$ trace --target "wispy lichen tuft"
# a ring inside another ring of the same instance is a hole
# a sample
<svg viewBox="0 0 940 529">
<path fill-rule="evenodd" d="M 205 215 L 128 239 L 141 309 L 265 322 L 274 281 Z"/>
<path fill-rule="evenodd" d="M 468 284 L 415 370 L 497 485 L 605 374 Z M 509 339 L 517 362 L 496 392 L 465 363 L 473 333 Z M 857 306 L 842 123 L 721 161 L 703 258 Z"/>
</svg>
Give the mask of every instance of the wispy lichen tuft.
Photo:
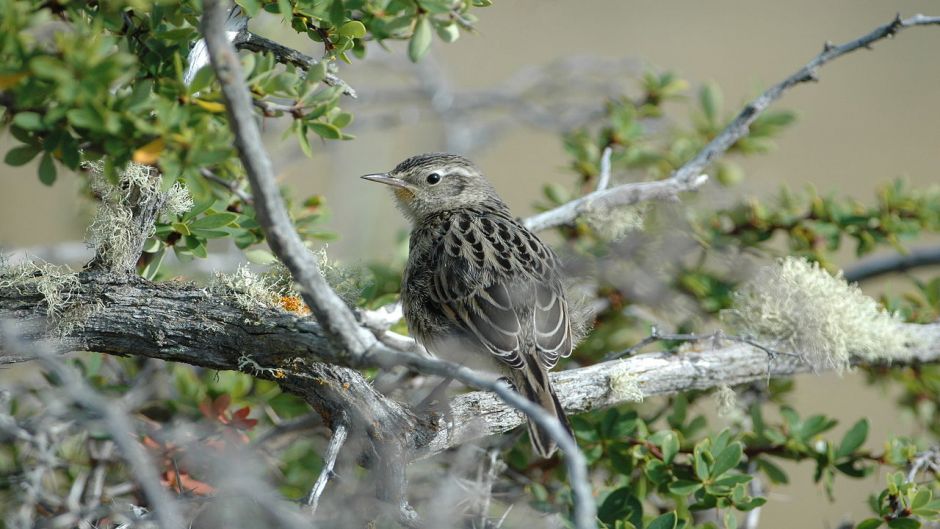
<svg viewBox="0 0 940 529">
<path fill-rule="evenodd" d="M 730 416 L 739 411 L 737 398 L 736 394 L 730 386 L 726 385 L 720 385 L 713 394 L 717 407 L 718 416 Z"/>
<path fill-rule="evenodd" d="M 329 259 L 325 247 L 315 252 L 321 273 L 326 280 L 343 301 L 349 305 L 354 305 L 361 295 L 365 287 L 370 280 L 369 275 L 365 269 L 345 265 Z"/>
<path fill-rule="evenodd" d="M 166 193 L 166 200 L 164 208 L 165 214 L 172 215 L 181 215 L 189 211 L 194 205 L 193 199 L 186 187 L 177 181 Z"/>
<path fill-rule="evenodd" d="M 269 308 L 278 306 L 278 292 L 272 279 L 252 272 L 247 266 L 241 266 L 232 274 L 217 273 L 211 287 L 212 291 L 233 295 L 237 305 L 244 310 L 249 311 L 260 308 Z"/>
<path fill-rule="evenodd" d="M 646 203 L 630 206 L 621 207 L 610 209 L 589 209 L 582 217 L 596 234 L 606 241 L 615 241 L 621 239 L 629 233 L 643 229 L 647 208 Z"/>
<path fill-rule="evenodd" d="M 96 213 L 87 231 L 87 242 L 96 252 L 96 256 L 107 268 L 129 270 L 135 267 L 143 242 L 153 235 L 154 225 L 148 225 L 146 220 L 162 215 L 178 215 L 191 209 L 193 205 L 192 197 L 182 184 L 176 183 L 166 192 L 160 192 L 161 177 L 152 167 L 131 162 L 118 176 L 117 183 L 112 183 L 104 174 L 104 165 L 101 161 L 85 164 L 90 174 L 90 187 L 100 200 Z M 150 206 L 154 215 L 139 218 L 135 210 L 145 204 Z"/>
<path fill-rule="evenodd" d="M 642 402 L 645 396 L 639 385 L 638 377 L 629 371 L 625 362 L 622 368 L 612 372 L 609 378 L 611 392 L 618 398 L 625 401 Z"/>
<path fill-rule="evenodd" d="M 873 299 L 864 295 L 856 285 L 851 285 L 842 279 L 841 273 L 834 277 L 815 263 L 811 264 L 802 258 L 787 257 L 762 270 L 735 295 L 734 308 L 726 312 L 729 322 L 742 333 L 777 343 L 790 350 L 802 354 L 805 360 L 818 369 L 830 367 L 840 371 L 848 367 L 851 354 L 867 359 L 899 359 L 907 357 L 917 345 L 917 339 L 903 324 L 897 315 L 888 313 Z"/>
<path fill-rule="evenodd" d="M 12 288 L 21 293 L 33 290 L 41 294 L 46 305 L 46 313 L 48 318 L 54 322 L 59 322 L 68 308 L 73 295 L 81 287 L 77 275 L 65 266 L 58 266 L 42 261 L 27 261 L 14 265 L 8 265 L 4 259 L 0 263 L 0 288 Z"/>
</svg>

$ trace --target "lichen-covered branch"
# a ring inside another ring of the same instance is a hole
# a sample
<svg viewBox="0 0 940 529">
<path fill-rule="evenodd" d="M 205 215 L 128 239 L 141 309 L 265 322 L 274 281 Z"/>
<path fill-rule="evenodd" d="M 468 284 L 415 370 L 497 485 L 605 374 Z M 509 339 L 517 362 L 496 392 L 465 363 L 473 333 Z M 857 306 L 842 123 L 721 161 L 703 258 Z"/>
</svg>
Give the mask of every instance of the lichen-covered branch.
<svg viewBox="0 0 940 529">
<path fill-rule="evenodd" d="M 525 220 L 526 226 L 531 229 L 538 230 L 569 224 L 589 209 L 605 209 L 633 204 L 640 201 L 675 197 L 678 193 L 697 189 L 707 181 L 702 173 L 711 162 L 748 134 L 751 123 L 787 90 L 802 83 L 818 80 L 817 74 L 820 67 L 841 56 L 862 48 L 869 48 L 875 42 L 893 36 L 904 29 L 917 26 L 940 25 L 940 17 L 918 14 L 906 19 L 896 18 L 888 24 L 881 26 L 861 37 L 840 45 L 826 43 L 822 52 L 801 68 L 782 81 L 772 86 L 744 107 L 736 117 L 724 129 L 690 160 L 674 172 L 670 178 L 656 182 L 629 183 L 614 187 L 602 192 L 597 191 Z"/>
<path fill-rule="evenodd" d="M 409 408 L 378 393 L 357 371 L 316 361 L 331 356 L 332 345 L 317 322 L 277 308 L 255 307 L 248 311 L 238 305 L 233 294 L 212 292 L 194 285 L 175 282 L 156 284 L 137 278 L 81 274 L 69 301 L 77 306 L 99 302 L 104 303 L 80 325 L 74 325 L 62 339 L 65 350 L 90 350 L 122 356 L 143 356 L 221 370 L 239 370 L 275 381 L 309 401 L 323 415 L 345 412 L 361 418 L 372 416 L 381 432 L 375 435 L 394 435 L 399 424 L 410 459 L 426 457 L 467 442 L 512 429 L 524 422 L 523 416 L 491 392 L 479 391 L 456 396 L 451 402 L 454 426 L 449 431 L 434 417 L 417 417 Z M 649 353 L 552 374 L 560 399 L 569 413 L 579 413 L 654 396 L 744 383 L 825 370 L 790 356 L 772 357 L 765 351 L 744 343 L 716 344 L 703 343 L 694 351 L 677 354 Z M 0 320 L 15 321 L 24 341 L 38 340 L 48 335 L 49 321 L 43 309 L 43 295 L 33 287 L 26 288 L 0 287 Z M 906 324 L 904 328 L 917 337 L 916 345 L 896 356 L 895 365 L 940 362 L 940 324 L 922 325 Z M 21 351 L 0 350 L 0 365 L 29 360 Z M 852 364 L 873 362 L 854 355 Z"/>
</svg>

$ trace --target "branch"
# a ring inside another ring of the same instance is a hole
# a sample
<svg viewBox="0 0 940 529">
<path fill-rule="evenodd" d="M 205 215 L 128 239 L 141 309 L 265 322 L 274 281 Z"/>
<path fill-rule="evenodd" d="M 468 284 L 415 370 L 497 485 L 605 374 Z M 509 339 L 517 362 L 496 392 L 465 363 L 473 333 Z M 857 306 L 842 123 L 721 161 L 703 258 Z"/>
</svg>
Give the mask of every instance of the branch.
<svg viewBox="0 0 940 529">
<path fill-rule="evenodd" d="M 333 470 L 341 448 L 347 437 L 348 429 L 343 419 L 334 420 L 333 430 L 324 458 L 324 465 L 319 475 L 306 500 L 306 505 L 311 513 L 315 513 L 318 507 L 319 499 L 325 489 L 327 483 L 333 474 Z"/>
<path fill-rule="evenodd" d="M 243 29 L 235 38 L 233 43 L 237 48 L 262 53 L 272 53 L 277 61 L 283 64 L 290 64 L 307 71 L 317 66 L 321 61 L 278 43 Z M 341 87 L 343 94 L 354 98 L 358 97 L 356 91 L 343 80 L 334 74 L 327 72 L 324 78 L 324 83 L 331 86 Z"/>
<path fill-rule="evenodd" d="M 141 279 L 82 274 L 71 299 L 75 306 L 88 306 L 101 301 L 103 306 L 62 337 L 64 350 L 91 350 L 113 355 L 149 357 L 219 370 L 239 370 L 277 382 L 308 400 L 317 409 L 327 406 L 327 415 L 346 412 L 352 415 L 373 411 L 381 428 L 403 425 L 408 459 L 424 458 L 470 441 L 507 431 L 524 423 L 524 417 L 492 393 L 479 391 L 458 395 L 451 402 L 453 428 L 448 429 L 433 417 L 417 417 L 413 411 L 375 392 L 370 383 L 356 371 L 314 361 L 334 357 L 333 347 L 322 328 L 311 320 L 276 308 L 255 307 L 248 310 L 239 307 L 233 297 L 179 282 L 153 283 Z M 694 353 L 649 353 L 552 374 L 553 384 L 567 412 L 575 414 L 629 402 L 642 398 L 745 383 L 815 371 L 796 356 L 770 356 L 766 351 L 745 343 L 718 344 L 706 339 Z M 40 293 L 33 288 L 19 290 L 0 287 L 0 320 L 15 321 L 23 341 L 42 340 L 47 324 Z M 925 325 L 908 324 L 923 346 L 899 354 L 893 365 L 910 365 L 940 362 L 940 323 Z M 0 366 L 30 359 L 5 348 L 0 353 Z M 868 362 L 855 357 L 855 366 Z"/>
<path fill-rule="evenodd" d="M 890 273 L 905 272 L 914 268 L 929 266 L 940 265 L 940 245 L 939 247 L 914 249 L 907 254 L 894 253 L 889 255 L 875 256 L 855 264 L 844 271 L 844 279 L 849 282 L 859 282 Z"/>
<path fill-rule="evenodd" d="M 731 123 L 727 126 L 695 156 L 674 172 L 670 178 L 662 181 L 624 184 L 602 192 L 595 192 L 526 219 L 525 224 L 529 229 L 540 230 L 570 224 L 581 214 L 589 209 L 606 208 L 629 205 L 644 200 L 673 198 L 680 192 L 695 190 L 707 181 L 702 173 L 711 162 L 748 134 L 750 124 L 787 90 L 799 84 L 818 80 L 817 73 L 820 67 L 837 58 L 861 48 L 870 48 L 873 43 L 892 36 L 905 28 L 929 25 L 940 25 L 940 17 L 932 17 L 919 14 L 903 20 L 898 16 L 891 22 L 859 38 L 838 46 L 826 43 L 822 52 L 793 74 L 768 89 L 744 107 Z"/>
</svg>

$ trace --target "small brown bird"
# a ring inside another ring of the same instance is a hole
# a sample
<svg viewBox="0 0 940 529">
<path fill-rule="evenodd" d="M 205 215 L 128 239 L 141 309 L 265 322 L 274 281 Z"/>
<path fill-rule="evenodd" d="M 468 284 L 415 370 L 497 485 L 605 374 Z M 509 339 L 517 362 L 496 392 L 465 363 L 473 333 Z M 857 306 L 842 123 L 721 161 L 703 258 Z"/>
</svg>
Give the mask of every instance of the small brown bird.
<svg viewBox="0 0 940 529">
<path fill-rule="evenodd" d="M 414 156 L 398 164 L 391 172 L 367 175 L 362 178 L 392 186 L 400 209 L 414 223 L 410 238 L 410 253 L 402 281 L 402 300 L 405 319 L 413 336 L 430 351 L 439 355 L 468 351 L 497 359 L 518 392 L 555 415 L 570 432 L 570 426 L 549 380 L 548 370 L 571 353 L 573 340 L 566 297 L 554 252 L 513 217 L 490 183 L 468 159 L 450 154 L 434 153 Z M 528 426 L 533 448 L 541 457 L 550 457 L 557 448 L 555 442 L 530 419 Z"/>
</svg>

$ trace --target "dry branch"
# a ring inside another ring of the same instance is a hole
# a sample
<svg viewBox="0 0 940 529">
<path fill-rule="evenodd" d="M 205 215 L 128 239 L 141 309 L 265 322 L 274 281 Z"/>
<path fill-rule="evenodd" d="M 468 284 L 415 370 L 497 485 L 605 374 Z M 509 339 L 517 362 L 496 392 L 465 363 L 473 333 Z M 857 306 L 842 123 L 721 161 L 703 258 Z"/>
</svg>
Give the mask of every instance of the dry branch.
<svg viewBox="0 0 940 529">
<path fill-rule="evenodd" d="M 528 218 L 525 222 L 528 228 L 538 230 L 569 224 L 589 209 L 605 209 L 633 204 L 643 200 L 675 198 L 680 192 L 692 191 L 704 184 L 707 178 L 702 173 L 711 162 L 748 134 L 750 124 L 787 90 L 801 83 L 818 80 L 817 74 L 820 67 L 841 56 L 861 48 L 868 48 L 877 41 L 893 36 L 903 29 L 916 26 L 940 25 L 940 18 L 918 14 L 904 20 L 898 16 L 890 23 L 879 27 L 864 36 L 840 45 L 825 44 L 823 51 L 804 66 L 782 81 L 772 86 L 744 107 L 731 123 L 727 126 L 695 156 L 674 172 L 670 178 L 661 181 L 624 184 L 604 191 L 597 191 L 547 211 Z"/>
<path fill-rule="evenodd" d="M 451 401 L 454 427 L 448 432 L 436 417 L 417 417 L 410 409 L 377 393 L 357 371 L 317 362 L 332 355 L 332 345 L 316 322 L 276 308 L 258 308 L 248 311 L 238 307 L 233 297 L 183 283 L 153 283 L 137 278 L 83 274 L 72 300 L 77 306 L 102 301 L 105 305 L 62 339 L 66 350 L 91 350 L 109 354 L 143 356 L 221 370 L 240 370 L 281 383 L 287 389 L 305 397 L 316 409 L 362 415 L 371 409 L 382 421 L 399 421 L 407 431 L 408 459 L 426 457 L 466 442 L 509 430 L 525 422 L 523 417 L 490 392 L 479 391 L 459 395 Z M 764 351 L 747 344 L 713 345 L 682 354 L 650 353 L 552 374 L 560 398 L 569 413 L 580 413 L 636 400 L 638 396 L 666 395 L 694 389 L 705 389 L 812 372 L 813 367 L 787 355 L 773 359 Z M 0 319 L 18 322 L 22 340 L 38 340 L 44 338 L 47 324 L 39 292 L 0 289 Z M 920 348 L 901 364 L 940 362 L 940 324 L 908 325 L 922 337 Z M 30 359 L 4 348 L 0 366 Z"/>
</svg>

